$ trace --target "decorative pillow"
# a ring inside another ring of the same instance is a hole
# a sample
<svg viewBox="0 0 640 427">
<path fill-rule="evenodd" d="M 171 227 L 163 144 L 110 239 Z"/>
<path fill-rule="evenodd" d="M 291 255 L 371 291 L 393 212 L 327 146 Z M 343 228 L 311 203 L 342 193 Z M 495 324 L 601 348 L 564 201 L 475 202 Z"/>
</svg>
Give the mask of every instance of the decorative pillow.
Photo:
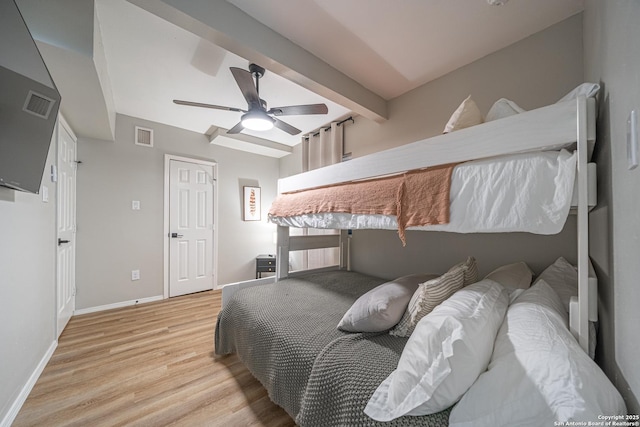
<svg viewBox="0 0 640 427">
<path fill-rule="evenodd" d="M 449 273 L 457 269 L 461 269 L 463 273 L 464 279 L 464 286 L 467 286 L 478 281 L 478 271 L 476 259 L 473 257 L 468 257 L 466 261 L 460 263 L 455 265 L 449 269 Z"/>
<path fill-rule="evenodd" d="M 619 393 L 600 369 L 581 348 L 567 328 L 564 318 L 556 311 L 563 309 L 558 297 L 545 281 L 541 280 L 522 293 L 509 308 L 496 337 L 493 355 L 487 371 L 481 375 L 452 410 L 448 424 L 454 427 L 476 427 L 508 425 L 519 426 L 565 425 L 568 421 L 596 421 L 607 415 L 626 415 L 626 407 Z"/>
<path fill-rule="evenodd" d="M 381 284 L 359 297 L 345 314 L 338 325 L 338 329 L 349 332 L 377 332 L 386 330 L 396 325 L 404 313 L 411 298 L 419 284 L 437 277 L 435 274 L 415 274 L 406 276 Z"/>
<path fill-rule="evenodd" d="M 406 344 L 396 369 L 380 385 L 369 400 L 364 412 L 376 421 L 389 421 L 404 415 L 420 415 L 431 414 L 446 409 L 459 400 L 481 373 L 485 371 L 491 356 L 495 337 L 507 309 L 508 299 L 506 290 L 499 284 L 490 280 L 484 280 L 464 288 L 436 308 L 420 322 Z"/>
<path fill-rule="evenodd" d="M 496 120 L 525 112 L 525 110 L 520 107 L 514 102 L 505 98 L 500 98 L 502 99 L 497 100 L 490 109 L 485 118 L 485 122 Z"/>
<path fill-rule="evenodd" d="M 480 124 L 483 122 L 481 113 L 475 102 L 469 96 L 464 100 L 451 116 L 443 132 L 443 133 L 447 133 Z"/>
<path fill-rule="evenodd" d="M 562 257 L 559 257 L 556 261 L 541 273 L 539 277 L 535 280 L 533 284 L 543 280 L 558 294 L 568 316 L 571 297 L 578 295 L 578 276 L 577 269 Z"/>
<path fill-rule="evenodd" d="M 579 96 L 583 95 L 587 97 L 587 98 L 596 96 L 600 88 L 599 84 L 593 83 L 582 83 L 558 101 L 556 102 L 558 103 L 576 99 Z"/>
<path fill-rule="evenodd" d="M 485 279 L 490 279 L 495 281 L 506 287 L 510 293 L 511 292 L 516 289 L 526 289 L 530 287 L 533 275 L 533 272 L 525 262 L 515 262 L 517 263 L 508 264 L 500 267 L 494 270 L 485 277 Z"/>
<path fill-rule="evenodd" d="M 446 273 L 439 277 L 420 284 L 410 300 L 407 308 L 398 324 L 388 332 L 392 335 L 400 337 L 406 337 L 410 336 L 419 321 L 436 307 L 464 286 L 464 273 L 462 268 L 458 268 Z"/>
</svg>

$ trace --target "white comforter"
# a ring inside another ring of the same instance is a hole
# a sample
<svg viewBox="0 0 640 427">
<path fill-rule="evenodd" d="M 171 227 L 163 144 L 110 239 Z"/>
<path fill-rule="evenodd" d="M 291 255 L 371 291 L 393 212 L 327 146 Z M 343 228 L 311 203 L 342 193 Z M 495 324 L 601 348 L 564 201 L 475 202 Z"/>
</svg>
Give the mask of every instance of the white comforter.
<svg viewBox="0 0 640 427">
<path fill-rule="evenodd" d="M 450 200 L 451 206 L 449 224 L 408 228 L 413 229 L 467 233 L 490 232 L 529 232 L 537 234 L 556 234 L 562 230 L 570 209 L 576 170 L 576 154 L 564 151 L 528 153 L 468 162 L 457 166 L 453 171 Z M 284 226 L 335 229 L 397 229 L 396 216 L 327 213 L 284 217 L 269 217 L 271 222 Z"/>
</svg>

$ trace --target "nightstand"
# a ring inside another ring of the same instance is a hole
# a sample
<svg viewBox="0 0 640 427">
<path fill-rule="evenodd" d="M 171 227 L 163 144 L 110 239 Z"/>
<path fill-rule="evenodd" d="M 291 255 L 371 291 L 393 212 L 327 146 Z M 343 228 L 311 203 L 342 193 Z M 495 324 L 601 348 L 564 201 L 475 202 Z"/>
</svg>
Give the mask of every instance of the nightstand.
<svg viewBox="0 0 640 427">
<path fill-rule="evenodd" d="M 267 272 L 272 273 L 276 273 L 276 255 L 264 254 L 256 256 L 256 279 L 261 278 L 262 273 L 266 273 Z"/>
</svg>

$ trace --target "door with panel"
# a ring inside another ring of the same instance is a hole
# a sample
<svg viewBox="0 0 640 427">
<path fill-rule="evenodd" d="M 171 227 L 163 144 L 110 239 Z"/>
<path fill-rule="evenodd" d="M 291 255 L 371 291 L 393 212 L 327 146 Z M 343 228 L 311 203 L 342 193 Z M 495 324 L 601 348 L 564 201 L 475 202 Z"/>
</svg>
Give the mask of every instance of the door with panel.
<svg viewBox="0 0 640 427">
<path fill-rule="evenodd" d="M 207 164 L 193 163 L 185 161 L 170 160 L 169 185 L 169 293 L 170 297 L 212 289 L 214 285 L 213 264 L 215 258 L 213 241 L 214 177 L 214 166 Z"/>
<path fill-rule="evenodd" d="M 57 270 L 56 289 L 57 337 L 61 334 L 72 315 L 75 308 L 75 249 L 76 219 L 76 136 L 61 118 L 57 126 L 57 245 Z"/>
</svg>

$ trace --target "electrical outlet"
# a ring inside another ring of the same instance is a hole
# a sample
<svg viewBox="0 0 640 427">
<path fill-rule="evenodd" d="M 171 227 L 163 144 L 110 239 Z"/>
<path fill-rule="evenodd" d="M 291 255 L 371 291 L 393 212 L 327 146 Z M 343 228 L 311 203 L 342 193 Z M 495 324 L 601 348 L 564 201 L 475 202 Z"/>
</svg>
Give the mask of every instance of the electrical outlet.
<svg viewBox="0 0 640 427">
<path fill-rule="evenodd" d="M 134 200 L 132 202 L 132 210 L 140 210 L 140 201 Z"/>
<path fill-rule="evenodd" d="M 131 280 L 133 281 L 140 280 L 140 270 L 132 270 L 131 275 Z"/>
</svg>

